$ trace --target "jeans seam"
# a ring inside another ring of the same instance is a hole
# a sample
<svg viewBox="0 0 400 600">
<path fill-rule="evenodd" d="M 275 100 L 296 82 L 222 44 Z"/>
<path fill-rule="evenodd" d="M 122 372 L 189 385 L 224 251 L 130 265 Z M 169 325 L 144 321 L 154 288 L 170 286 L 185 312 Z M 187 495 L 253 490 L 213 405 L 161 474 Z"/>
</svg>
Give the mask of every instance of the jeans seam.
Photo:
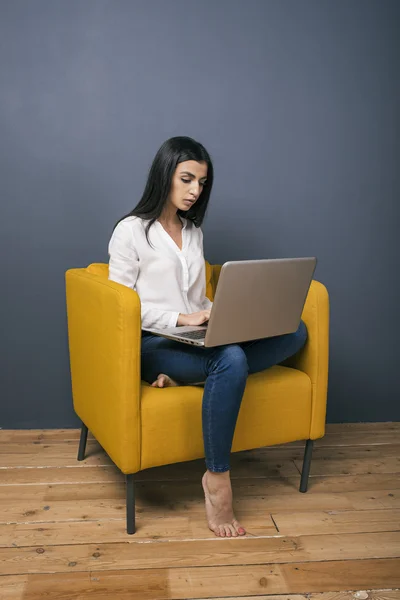
<svg viewBox="0 0 400 600">
<path fill-rule="evenodd" d="M 214 458 L 213 447 L 211 439 L 212 438 L 211 434 L 213 422 L 212 415 L 212 410 L 209 411 L 208 409 L 211 403 L 209 399 L 206 409 L 207 409 L 209 425 L 207 435 L 207 448 L 210 452 L 211 456 L 210 455 L 210 460 L 214 465 Z M 210 390 L 208 393 L 209 398 L 211 398 L 215 384 L 215 376 L 211 383 Z M 207 392 L 204 390 L 204 394 Z M 209 462 L 208 459 L 207 457 L 207 462 Z"/>
</svg>

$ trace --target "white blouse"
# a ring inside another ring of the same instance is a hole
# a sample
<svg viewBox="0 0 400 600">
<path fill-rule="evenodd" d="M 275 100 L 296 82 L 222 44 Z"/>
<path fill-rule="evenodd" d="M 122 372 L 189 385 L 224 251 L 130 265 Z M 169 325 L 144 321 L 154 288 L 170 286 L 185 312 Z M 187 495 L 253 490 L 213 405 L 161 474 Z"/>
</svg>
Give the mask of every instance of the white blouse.
<svg viewBox="0 0 400 600">
<path fill-rule="evenodd" d="M 176 244 L 158 220 L 149 229 L 149 239 L 153 247 L 147 242 L 145 234 L 146 221 L 138 217 L 126 217 L 116 226 L 109 243 L 109 279 L 136 290 L 141 300 L 142 328 L 149 329 L 160 329 L 176 327 L 179 313 L 188 314 L 211 308 L 213 303 L 206 297 L 205 266 L 203 250 L 203 235 L 200 228 L 196 228 L 192 222 L 181 217 L 183 223 L 182 234 L 182 251 Z"/>
</svg>

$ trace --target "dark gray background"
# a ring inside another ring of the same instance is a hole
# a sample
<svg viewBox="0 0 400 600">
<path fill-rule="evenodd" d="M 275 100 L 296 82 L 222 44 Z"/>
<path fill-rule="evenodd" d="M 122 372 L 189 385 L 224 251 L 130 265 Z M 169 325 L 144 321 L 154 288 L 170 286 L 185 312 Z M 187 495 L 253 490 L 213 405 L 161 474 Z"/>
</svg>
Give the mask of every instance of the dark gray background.
<svg viewBox="0 0 400 600">
<path fill-rule="evenodd" d="M 1 282 L 1 426 L 8 428 L 70 427 L 78 424 L 72 408 L 66 331 L 64 271 L 107 259 L 107 246 L 113 223 L 139 201 L 152 158 L 163 141 L 173 135 L 190 135 L 200 140 L 214 157 L 215 186 L 204 228 L 206 257 L 212 262 L 249 258 L 316 255 L 320 260 L 315 277 L 327 285 L 331 300 L 331 355 L 328 422 L 400 420 L 398 373 L 399 306 L 397 229 L 399 192 L 399 45 L 400 3 L 396 0 L 201 0 L 2 0 L 0 4 L 0 172 L 2 277 Z"/>
</svg>

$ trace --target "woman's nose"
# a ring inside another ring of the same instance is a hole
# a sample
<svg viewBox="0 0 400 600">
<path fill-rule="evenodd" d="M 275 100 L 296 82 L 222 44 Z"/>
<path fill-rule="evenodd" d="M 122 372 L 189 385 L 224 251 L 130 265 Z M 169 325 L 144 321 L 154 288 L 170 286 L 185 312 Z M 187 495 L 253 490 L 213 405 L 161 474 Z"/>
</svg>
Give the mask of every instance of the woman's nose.
<svg viewBox="0 0 400 600">
<path fill-rule="evenodd" d="M 192 182 L 191 190 L 190 191 L 194 198 L 197 198 L 199 194 L 199 184 L 195 182 Z"/>
</svg>

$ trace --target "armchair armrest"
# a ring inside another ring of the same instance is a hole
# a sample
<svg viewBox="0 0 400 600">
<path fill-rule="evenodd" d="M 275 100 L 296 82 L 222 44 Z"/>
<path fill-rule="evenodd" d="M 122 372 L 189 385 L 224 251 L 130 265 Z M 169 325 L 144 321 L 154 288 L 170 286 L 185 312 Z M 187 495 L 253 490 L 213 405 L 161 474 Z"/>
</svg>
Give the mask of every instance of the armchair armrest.
<svg viewBox="0 0 400 600">
<path fill-rule="evenodd" d="M 285 361 L 285 365 L 289 366 L 307 373 L 312 383 L 312 407 L 310 431 L 310 439 L 316 439 L 324 436 L 325 426 L 327 399 L 328 373 L 329 345 L 329 297 L 326 287 L 320 282 L 313 280 L 310 287 L 303 311 L 302 318 L 308 329 L 308 339 L 304 348 L 293 357 Z"/>
<path fill-rule="evenodd" d="M 66 291 L 70 361 L 74 410 L 123 473 L 132 473 L 140 470 L 140 399 L 141 381 L 140 368 L 141 312 L 139 297 L 135 291 L 84 269 L 71 269 L 66 272 Z"/>
</svg>

